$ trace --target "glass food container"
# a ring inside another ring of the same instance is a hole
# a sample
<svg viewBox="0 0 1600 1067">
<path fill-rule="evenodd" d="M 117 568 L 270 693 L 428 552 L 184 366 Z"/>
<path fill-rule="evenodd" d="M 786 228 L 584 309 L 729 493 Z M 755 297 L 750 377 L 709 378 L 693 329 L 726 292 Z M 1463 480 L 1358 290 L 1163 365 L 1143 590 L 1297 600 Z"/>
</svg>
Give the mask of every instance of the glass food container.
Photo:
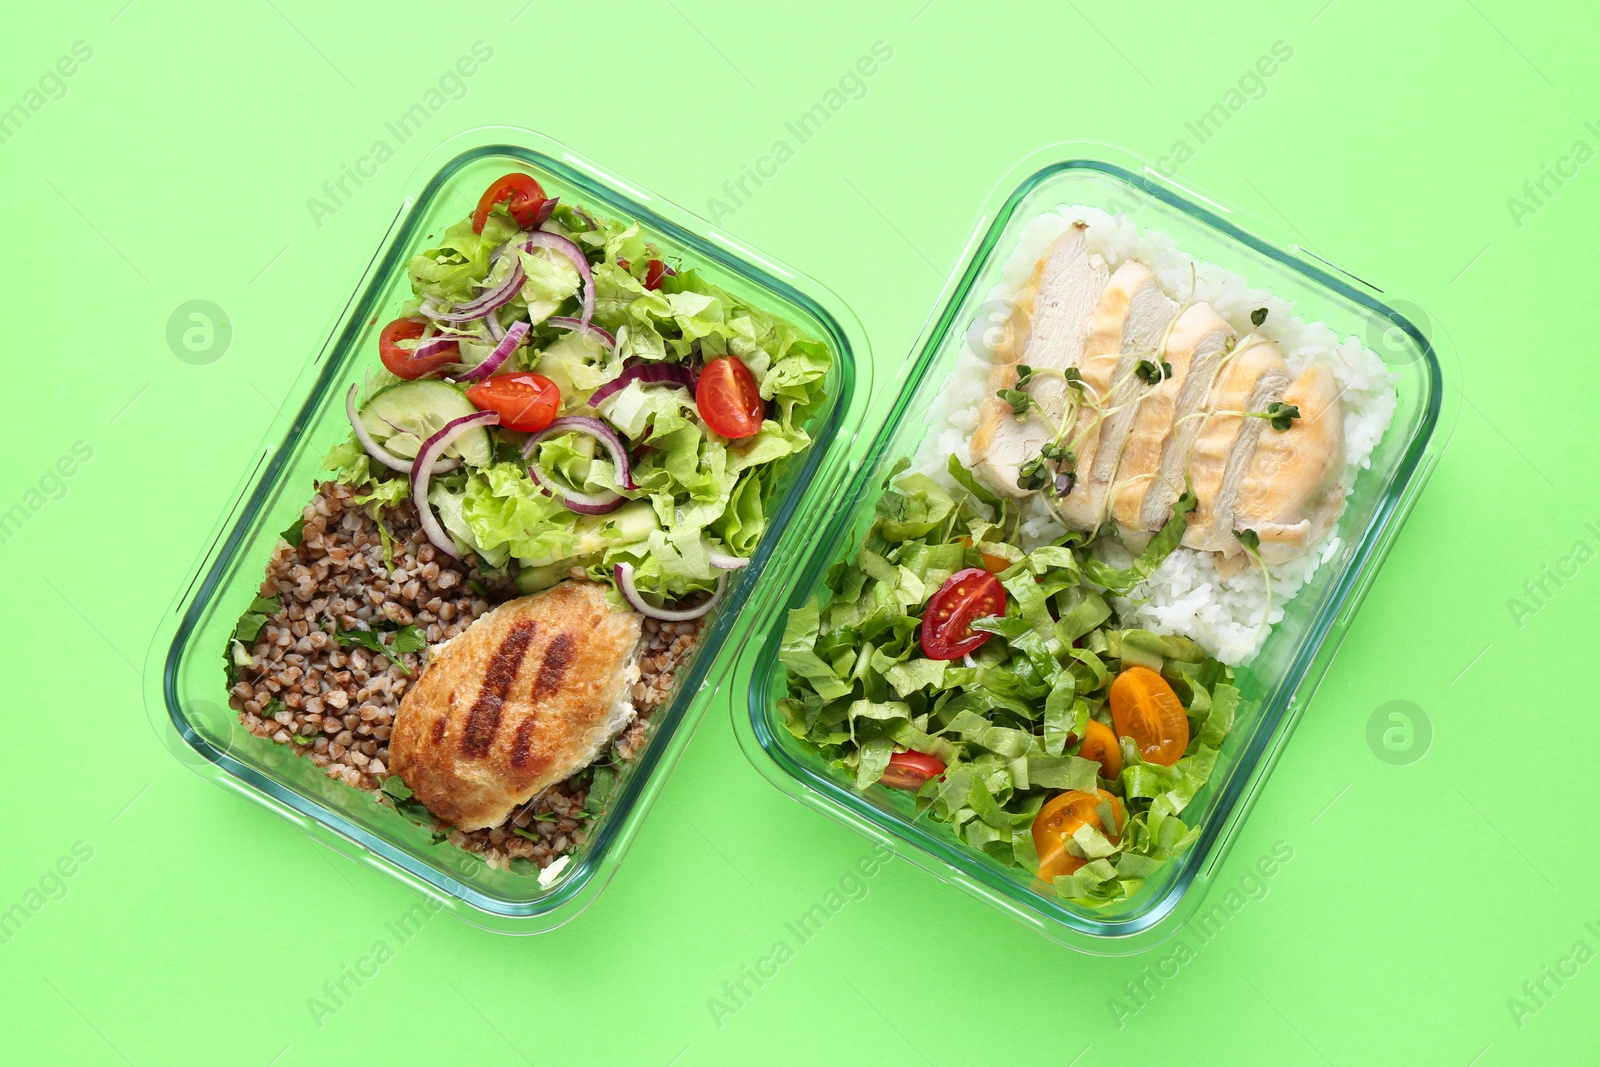
<svg viewBox="0 0 1600 1067">
<path fill-rule="evenodd" d="M 469 922 L 504 933 L 537 933 L 553 929 L 577 915 L 607 885 L 749 630 L 748 600 L 766 576 L 790 569 L 789 553 L 806 539 L 779 537 L 787 527 L 811 528 L 846 473 L 846 460 L 870 395 L 871 363 L 861 326 L 845 304 L 816 282 L 738 243 L 704 220 L 632 185 L 530 130 L 493 128 L 471 131 L 439 147 L 419 168 L 398 211 L 319 349 L 309 359 L 154 639 L 145 673 L 147 713 L 160 738 L 188 766 L 277 813 L 314 839 L 413 886 Z M 228 707 L 222 656 L 236 622 L 255 596 L 273 545 L 310 499 L 323 455 L 349 434 L 343 395 L 377 363 L 377 333 L 411 294 L 405 263 L 433 235 L 468 215 L 489 182 L 512 170 L 531 172 L 552 196 L 636 223 L 672 258 L 698 269 L 708 280 L 826 342 L 833 355 L 824 405 L 808 427 L 815 441 L 808 451 L 788 459 L 769 507 L 770 524 L 747 568 L 736 573 L 666 704 L 654 714 L 650 743 L 624 770 L 605 812 L 556 878 L 502 871 L 430 834 L 369 795 L 328 779 L 307 759 L 248 733 Z"/>
<path fill-rule="evenodd" d="M 1444 446 L 1454 413 L 1443 391 L 1438 351 L 1413 319 L 1427 321 L 1416 305 L 1393 298 L 1288 241 L 1270 240 L 1271 227 L 1182 188 L 1147 164 L 1103 145 L 1059 145 L 1026 159 L 997 186 L 897 382 L 882 388 L 886 409 L 851 476 L 816 527 L 789 528 L 779 549 L 793 565 L 770 579 L 757 596 L 753 638 L 740 653 L 734 679 L 744 698 L 733 709 L 735 732 L 748 759 L 777 787 L 1065 945 L 1102 955 L 1142 951 L 1173 935 L 1197 906 L 1317 686 Z M 956 361 L 966 333 L 987 316 L 986 300 L 1027 221 L 1060 205 L 1084 205 L 1126 215 L 1142 229 L 1163 231 L 1197 260 L 1214 263 L 1293 303 L 1296 317 L 1327 322 L 1342 338 L 1353 335 L 1381 356 L 1394 375 L 1398 404 L 1391 426 L 1355 482 L 1337 529 L 1340 549 L 1295 596 L 1258 655 L 1238 672 L 1241 706 L 1209 782 L 1182 814 L 1201 833 L 1185 855 L 1163 867 L 1135 897 L 1103 909 L 1082 908 L 1056 896 L 1022 870 L 1006 867 L 964 844 L 943 823 L 915 819 L 912 795 L 876 785 L 863 792 L 783 727 L 775 705 L 787 688 L 779 651 L 787 613 L 814 596 L 825 600 L 828 566 L 854 553 L 872 520 L 885 476 L 897 459 L 914 455 L 929 426 L 927 415 Z"/>
</svg>

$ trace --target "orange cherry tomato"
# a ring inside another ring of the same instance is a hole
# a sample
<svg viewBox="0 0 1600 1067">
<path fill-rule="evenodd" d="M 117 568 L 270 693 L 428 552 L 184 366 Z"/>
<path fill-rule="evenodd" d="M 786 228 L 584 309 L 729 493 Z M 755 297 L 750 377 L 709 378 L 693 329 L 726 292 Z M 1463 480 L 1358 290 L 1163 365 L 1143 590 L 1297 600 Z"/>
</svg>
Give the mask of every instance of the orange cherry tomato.
<svg viewBox="0 0 1600 1067">
<path fill-rule="evenodd" d="M 501 177 L 489 186 L 480 199 L 472 218 L 474 232 L 481 234 L 488 217 L 495 204 L 505 201 L 512 217 L 521 229 L 528 229 L 535 225 L 545 201 L 544 191 L 537 181 L 527 174 L 511 173 Z"/>
<path fill-rule="evenodd" d="M 1101 776 L 1107 779 L 1115 779 L 1120 775 L 1123 763 L 1118 738 L 1111 728 L 1097 720 L 1090 718 L 1087 723 L 1084 739 L 1077 754 L 1080 758 L 1095 760 L 1101 764 Z"/>
<path fill-rule="evenodd" d="M 1189 724 L 1183 705 L 1167 681 L 1158 672 L 1136 665 L 1121 672 L 1110 686 L 1109 699 L 1117 734 L 1132 738 L 1145 762 L 1171 767 L 1182 755 L 1190 740 Z"/>
<path fill-rule="evenodd" d="M 696 405 L 702 420 L 717 434 L 732 439 L 752 436 L 759 431 L 764 417 L 764 403 L 753 375 L 741 360 L 734 356 L 724 356 L 710 361 L 701 372 L 696 389 Z"/>
<path fill-rule="evenodd" d="M 493 410 L 500 414 L 500 426 L 519 432 L 536 432 L 547 428 L 555 419 L 560 409 L 561 393 L 556 383 L 543 375 L 523 372 L 493 376 L 470 387 L 467 391 L 468 400 L 480 410 Z"/>
<path fill-rule="evenodd" d="M 1049 800 L 1040 810 L 1032 826 L 1032 835 L 1040 862 L 1039 877 L 1047 882 L 1055 877 L 1073 873 L 1089 861 L 1070 853 L 1067 843 L 1080 826 L 1087 824 L 1094 826 L 1115 843 L 1125 822 L 1124 810 L 1120 799 L 1107 791 L 1098 789 L 1092 793 L 1080 790 L 1068 790 Z M 1099 805 L 1108 802 L 1112 805 L 1117 824 L 1115 832 L 1107 832 L 1098 810 Z"/>
<path fill-rule="evenodd" d="M 885 771 L 879 780 L 880 785 L 916 792 L 926 781 L 943 774 L 946 768 L 944 762 L 933 756 L 915 751 L 893 753 Z"/>
<path fill-rule="evenodd" d="M 427 324 L 417 319 L 401 318 L 393 321 L 384 328 L 379 337 L 380 357 L 386 369 L 403 379 L 415 380 L 460 360 L 459 345 L 453 341 L 428 356 L 420 358 L 415 356 L 415 344 L 403 348 L 399 342 L 420 340 Z"/>
<path fill-rule="evenodd" d="M 958 571 L 948 579 L 930 599 L 920 627 L 920 643 L 924 653 L 929 659 L 954 660 L 975 650 L 989 640 L 991 634 L 972 630 L 971 623 L 979 618 L 1004 615 L 1008 599 L 1004 587 L 993 574 L 975 566 Z"/>
<path fill-rule="evenodd" d="M 1008 569 L 1012 564 L 1008 559 L 980 551 L 984 569 L 994 574 L 998 574 Z M 974 543 L 971 537 L 962 538 L 962 543 L 968 547 L 972 547 Z"/>
</svg>

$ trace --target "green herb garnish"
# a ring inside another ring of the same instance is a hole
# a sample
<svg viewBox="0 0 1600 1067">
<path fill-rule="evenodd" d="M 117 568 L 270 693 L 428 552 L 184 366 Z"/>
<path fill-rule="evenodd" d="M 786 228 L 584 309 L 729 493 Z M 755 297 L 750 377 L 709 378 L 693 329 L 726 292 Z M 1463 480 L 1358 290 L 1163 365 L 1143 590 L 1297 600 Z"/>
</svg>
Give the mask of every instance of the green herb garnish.
<svg viewBox="0 0 1600 1067">
<path fill-rule="evenodd" d="M 1014 415 L 1019 418 L 1024 417 L 1030 408 L 1039 406 L 1032 395 L 1020 389 L 1011 388 L 998 390 L 996 395 L 1011 406 Z"/>
<path fill-rule="evenodd" d="M 1041 489 L 1051 481 L 1051 474 L 1046 468 L 1043 457 L 1036 457 L 1021 464 L 1016 482 L 1018 488 L 1029 491 Z"/>
<path fill-rule="evenodd" d="M 1173 371 L 1169 361 L 1161 361 L 1159 366 L 1153 361 L 1146 359 L 1138 362 L 1134 369 L 1134 373 L 1140 380 L 1152 385 L 1172 377 Z"/>
<path fill-rule="evenodd" d="M 1301 413 L 1296 405 L 1274 402 L 1268 406 L 1265 413 L 1272 427 L 1279 431 L 1287 431 L 1291 427 L 1293 420 L 1301 417 Z"/>
</svg>

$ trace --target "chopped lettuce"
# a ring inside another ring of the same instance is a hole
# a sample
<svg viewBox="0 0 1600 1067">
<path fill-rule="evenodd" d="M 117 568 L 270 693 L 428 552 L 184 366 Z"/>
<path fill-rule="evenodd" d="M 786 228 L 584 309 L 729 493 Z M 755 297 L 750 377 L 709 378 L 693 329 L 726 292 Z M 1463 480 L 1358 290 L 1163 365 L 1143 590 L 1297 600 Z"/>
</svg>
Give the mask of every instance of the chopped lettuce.
<svg viewBox="0 0 1600 1067">
<path fill-rule="evenodd" d="M 1192 843 L 1198 832 L 1181 817 L 1208 780 L 1239 703 L 1231 672 L 1187 639 L 1119 627 L 1101 589 L 1127 591 L 1143 581 L 1180 539 L 1190 502 L 1180 499 L 1172 520 L 1131 567 L 1116 571 L 1090 556 L 1076 534 L 1026 553 L 1003 537 L 1008 507 L 951 457 L 950 473 L 963 491 L 958 500 L 924 475 L 891 476 L 857 555 L 829 569 L 827 603 L 811 602 L 790 612 L 780 651 L 790 684 L 778 708 L 786 727 L 864 790 L 880 780 L 894 751 L 912 749 L 944 760 L 947 770 L 916 793 L 915 810 L 945 824 L 959 840 L 1004 864 L 1038 872 L 1031 824 L 1046 800 L 1064 790 L 1107 790 L 1126 808 L 1121 824 L 1110 804 L 1100 804 L 1103 831 L 1086 824 L 1074 834 L 1067 849 L 1086 862 L 1071 875 L 1053 879 L 1056 892 L 1084 906 L 1102 907 L 1127 899 Z M 1171 768 L 1146 762 L 1130 738 L 1122 738 L 1123 769 L 1115 780 L 1102 778 L 1100 763 L 1077 755 L 1090 717 L 1111 726 L 1108 689 L 1120 670 L 1136 664 L 1160 671 L 1183 701 L 1191 722 L 1189 746 Z M 948 577 L 964 567 L 983 567 L 997 557 L 1013 564 L 999 575 L 1007 593 L 1007 613 L 972 624 L 992 638 L 962 660 L 933 660 L 923 654 L 918 635 L 928 600 Z"/>
<path fill-rule="evenodd" d="M 425 299 L 442 308 L 472 300 L 520 264 L 527 280 L 499 314 L 502 326 L 523 318 L 532 326 L 527 345 L 516 350 L 515 367 L 547 375 L 562 391 L 562 415 L 598 416 L 617 430 L 631 456 L 634 489 L 623 494 L 654 513 L 652 522 L 583 517 L 563 507 L 558 497 L 564 492 L 600 495 L 618 486 L 617 467 L 592 436 L 576 432 L 548 435 L 533 454 L 556 496 L 545 495 L 528 475 L 519 436 L 491 430 L 497 443 L 492 463 L 433 478 L 428 501 L 458 548 L 497 568 L 513 562 L 540 578 L 577 566 L 608 582 L 615 562 L 633 562 L 636 584 L 645 594 L 673 600 L 713 589 L 720 575 L 707 561 L 708 549 L 747 557 L 765 530 L 778 464 L 810 446 L 806 424 L 821 408 L 831 357 L 826 345 L 706 281 L 692 268 L 667 276 L 655 291 L 642 284 L 650 259 L 662 256 L 636 225 L 600 218 L 598 229 L 587 229 L 571 211 L 558 210 L 545 229 L 573 240 L 590 258 L 595 302 L 593 321 L 617 338 L 615 352 L 587 335 L 548 325 L 552 314 L 577 315 L 584 295 L 580 274 L 567 257 L 543 248 L 493 256 L 517 231 L 504 211 L 494 210 L 480 236 L 467 220 L 448 228 L 437 245 L 412 257 L 407 266 L 417 309 Z M 748 366 L 769 409 L 757 434 L 734 441 L 713 434 L 700 419 L 692 392 L 673 385 L 631 383 L 593 408 L 589 397 L 639 361 L 679 363 L 695 369 L 723 355 L 736 355 Z M 409 480 L 374 463 L 353 438 L 334 447 L 322 463 L 336 480 L 358 489 L 357 502 L 391 508 L 410 496 Z M 461 348 L 468 363 L 483 359 L 486 347 L 466 338 Z"/>
</svg>

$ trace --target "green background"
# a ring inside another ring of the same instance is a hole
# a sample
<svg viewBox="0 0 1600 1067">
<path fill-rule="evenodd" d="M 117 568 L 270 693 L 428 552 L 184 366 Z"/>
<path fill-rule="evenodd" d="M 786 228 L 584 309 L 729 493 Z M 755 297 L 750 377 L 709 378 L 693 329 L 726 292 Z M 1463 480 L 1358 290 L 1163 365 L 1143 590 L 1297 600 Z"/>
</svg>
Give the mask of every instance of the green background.
<svg viewBox="0 0 1600 1067">
<path fill-rule="evenodd" d="M 261 0 L 222 11 L 165 0 L 5 6 L 0 109 L 23 105 L 21 128 L 4 127 L 0 325 L 15 413 L 1 424 L 0 511 L 24 504 L 28 521 L 0 536 L 6 842 L 0 857 L 0 911 L 44 888 L 51 896 L 0 948 L 0 1014 L 8 1063 L 554 1062 L 581 1057 L 628 1063 L 1110 1063 L 1149 1058 L 1297 1064 L 1594 1062 L 1600 982 L 1595 703 L 1585 666 L 1600 631 L 1593 608 L 1600 534 L 1592 331 L 1600 117 L 1593 5 L 1250 0 L 1205 6 L 815 2 L 807 5 L 473 3 L 441 6 Z M 485 122 L 528 125 L 696 212 L 753 163 L 878 40 L 894 52 L 848 104 L 722 225 L 842 293 L 870 333 L 880 382 L 897 369 L 997 178 L 1040 145 L 1069 138 L 1111 141 L 1155 160 L 1188 143 L 1177 180 L 1259 216 L 1341 266 L 1413 302 L 1445 348 L 1456 426 L 1446 454 L 1211 891 L 1248 900 L 1228 922 L 1119 1019 L 1109 999 L 1170 955 L 1100 959 L 1058 947 L 897 859 L 730 1018 L 707 1007 L 871 850 L 866 840 L 793 804 L 761 779 L 736 748 L 719 695 L 611 887 L 576 922 L 539 938 L 504 938 L 437 916 L 332 1015 L 316 1020 L 307 1004 L 417 902 L 412 893 L 184 769 L 150 731 L 140 681 L 152 633 L 280 403 L 387 227 L 414 167 L 441 140 Z M 495 55 L 332 215 L 316 219 L 307 205 L 480 39 Z M 214 301 L 233 323 L 230 347 L 211 363 L 180 360 L 167 338 L 169 315 L 189 300 Z M 1294 55 L 1203 145 L 1187 129 L 1281 40 Z M 1413 726 L 1373 745 L 1368 722 L 1400 710 Z M 77 42 L 93 54 L 58 82 L 48 75 Z M 1250 875 L 1275 847 L 1293 855 L 1259 883 Z"/>
</svg>

